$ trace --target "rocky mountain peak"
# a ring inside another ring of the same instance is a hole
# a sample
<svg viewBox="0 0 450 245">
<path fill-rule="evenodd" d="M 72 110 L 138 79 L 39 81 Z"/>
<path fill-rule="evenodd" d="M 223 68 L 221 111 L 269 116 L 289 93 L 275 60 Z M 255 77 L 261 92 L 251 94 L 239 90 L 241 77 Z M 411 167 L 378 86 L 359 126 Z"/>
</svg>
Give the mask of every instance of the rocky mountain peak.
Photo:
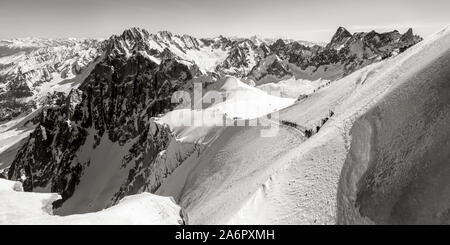
<svg viewBox="0 0 450 245">
<path fill-rule="evenodd" d="M 171 32 L 165 30 L 157 32 L 157 34 L 156 35 L 164 40 L 168 41 L 172 40 L 173 35 L 174 36 Z"/>
<path fill-rule="evenodd" d="M 413 30 L 414 29 L 410 28 L 401 36 L 401 40 L 407 42 L 412 41 L 415 37 L 414 32 L 413 34 Z"/>
<path fill-rule="evenodd" d="M 129 56 L 129 53 L 134 50 L 138 51 L 140 50 L 144 50 L 148 49 L 148 39 L 151 35 L 145 30 L 137 27 L 133 27 L 124 31 L 121 35 L 112 35 L 109 39 L 105 41 L 106 51 L 106 56 L 114 56 L 118 55 L 123 56 Z"/>
<path fill-rule="evenodd" d="M 249 38 L 253 43 L 254 43 L 259 46 L 261 44 L 265 42 L 262 36 L 258 35 L 254 35 Z"/>
<path fill-rule="evenodd" d="M 281 39 L 277 39 L 272 45 L 272 47 L 275 47 L 280 48 L 286 46 L 286 43 Z"/>
<path fill-rule="evenodd" d="M 342 40 L 342 39 L 351 37 L 352 35 L 347 29 L 343 27 L 339 27 L 334 35 L 333 34 L 332 40 L 331 42 L 335 41 Z"/>
<path fill-rule="evenodd" d="M 122 36 L 126 38 L 133 39 L 141 39 L 144 37 L 148 37 L 149 35 L 148 31 L 144 29 L 137 27 L 133 27 L 128 29 L 127 29 L 123 31 Z"/>
<path fill-rule="evenodd" d="M 330 43 L 329 42 L 328 47 L 335 48 L 337 48 L 342 45 L 348 40 L 352 37 L 352 35 L 347 29 L 343 27 L 339 27 L 336 32 L 333 36 Z"/>
</svg>

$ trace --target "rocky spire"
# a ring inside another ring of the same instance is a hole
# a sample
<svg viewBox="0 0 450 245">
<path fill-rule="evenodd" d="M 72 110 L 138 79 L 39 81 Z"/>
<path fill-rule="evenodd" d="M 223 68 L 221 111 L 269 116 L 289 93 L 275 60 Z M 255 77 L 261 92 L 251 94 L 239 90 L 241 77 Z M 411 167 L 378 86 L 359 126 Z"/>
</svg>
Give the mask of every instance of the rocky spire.
<svg viewBox="0 0 450 245">
<path fill-rule="evenodd" d="M 403 34 L 401 38 L 401 41 L 410 41 L 414 39 L 414 34 L 412 28 L 409 28 L 406 33 Z"/>
<path fill-rule="evenodd" d="M 333 36 L 331 41 L 328 45 L 328 47 L 337 47 L 341 45 L 347 41 L 348 39 L 352 37 L 352 35 L 348 30 L 343 27 L 339 27 L 336 32 Z"/>
</svg>

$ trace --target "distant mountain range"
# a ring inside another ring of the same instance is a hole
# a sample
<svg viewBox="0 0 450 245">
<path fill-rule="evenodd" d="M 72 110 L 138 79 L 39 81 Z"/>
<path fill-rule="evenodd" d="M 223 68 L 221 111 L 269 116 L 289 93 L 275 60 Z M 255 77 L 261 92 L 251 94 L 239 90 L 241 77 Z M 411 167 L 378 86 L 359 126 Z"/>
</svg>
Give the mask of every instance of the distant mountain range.
<svg viewBox="0 0 450 245">
<path fill-rule="evenodd" d="M 205 76 L 215 79 L 228 75 L 255 81 L 258 84 L 282 80 L 292 76 L 303 79 L 313 80 L 321 78 L 334 80 L 342 77 L 368 64 L 398 54 L 422 39 L 414 34 L 411 29 L 402 35 L 397 31 L 382 33 L 371 32 L 350 34 L 345 28 L 340 27 L 326 46 L 304 41 L 264 39 L 256 36 L 249 38 L 229 38 L 223 37 L 198 39 L 187 35 L 175 35 L 166 31 L 150 34 L 145 29 L 133 28 L 126 30 L 120 35 L 115 35 L 106 40 L 74 39 L 37 39 L 31 38 L 0 41 L 0 121 L 8 120 L 38 107 L 46 95 L 55 91 L 69 91 L 62 81 L 74 78 L 84 70 L 92 69 L 91 65 L 103 55 L 112 53 L 128 58 L 137 52 L 159 65 L 164 60 L 171 59 L 187 66 L 194 77 Z"/>
</svg>

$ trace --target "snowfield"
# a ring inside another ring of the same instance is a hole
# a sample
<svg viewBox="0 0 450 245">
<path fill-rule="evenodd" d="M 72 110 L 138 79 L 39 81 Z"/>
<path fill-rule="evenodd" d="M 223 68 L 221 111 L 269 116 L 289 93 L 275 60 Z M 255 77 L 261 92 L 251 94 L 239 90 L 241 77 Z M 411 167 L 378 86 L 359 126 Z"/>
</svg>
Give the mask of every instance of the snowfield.
<svg viewBox="0 0 450 245">
<path fill-rule="evenodd" d="M 0 220 L 0 224 L 19 225 L 19 224 L 34 225 L 115 225 L 119 224 L 138 225 L 153 225 L 157 224 L 168 225 L 174 225 L 183 224 L 183 220 L 180 216 L 180 207 L 175 204 L 171 198 L 158 196 L 148 193 L 143 193 L 126 197 L 121 200 L 119 204 L 110 208 L 97 212 L 78 215 L 62 216 L 58 216 L 52 215 L 51 203 L 61 197 L 57 194 L 51 193 L 38 193 L 22 192 L 21 183 L 17 182 L 0 179 Z"/>
<path fill-rule="evenodd" d="M 320 86 L 325 86 L 327 80 L 321 80 L 321 79 L 314 81 L 305 80 L 301 79 L 295 79 L 293 76 L 292 78 L 285 80 L 280 81 L 276 83 L 268 83 L 258 86 L 258 88 L 270 94 L 278 94 L 282 97 L 298 99 L 302 95 L 308 95 L 313 93 L 318 90 Z"/>
<path fill-rule="evenodd" d="M 295 103 L 295 99 L 289 98 L 282 98 L 278 96 L 277 91 L 266 92 L 246 84 L 234 77 L 228 77 L 219 91 L 210 91 L 203 96 L 203 103 L 212 104 L 203 110 L 180 109 L 169 112 L 159 119 L 160 122 L 168 124 L 180 140 L 188 142 L 192 142 L 203 143 L 211 141 L 216 136 L 217 132 L 223 130 L 224 122 L 228 125 L 234 125 L 234 119 L 254 119 L 272 113 L 289 106 Z"/>
<path fill-rule="evenodd" d="M 155 118 L 155 124 L 168 124 L 174 135 L 166 149 L 160 153 L 152 173 L 166 173 L 155 195 L 145 192 L 125 197 L 116 205 L 105 209 L 115 192 L 126 179 L 129 168 L 122 168 L 121 160 L 134 142 L 121 146 L 108 140 L 106 135 L 94 149 L 94 134 L 90 132 L 85 145 L 75 154 L 78 160 L 90 162 L 73 195 L 55 213 L 68 216 L 53 216 L 50 204 L 61 197 L 52 193 L 24 193 L 19 183 L 0 179 L 0 224 L 184 224 L 190 224 L 450 224 L 450 126 L 450 28 L 447 28 L 398 55 L 370 65 L 336 81 L 320 80 L 313 81 L 289 79 L 276 83 L 267 83 L 257 87 L 249 85 L 233 77 L 228 77 L 219 91 L 203 95 L 203 102 L 215 102 L 201 110 L 181 108 Z M 14 148 L 34 126 L 20 124 L 26 120 L 18 120 L 0 126 L 0 171 L 12 158 L 12 153 L 4 150 Z M 211 53 L 206 57 L 194 50 L 178 56 L 193 59 L 205 72 L 213 68 L 223 57 L 223 53 Z M 275 130 L 271 138 L 264 134 L 269 128 Z M 306 128 L 315 131 L 310 138 L 305 135 Z M 232 125 L 244 121 L 249 124 L 237 126 Z M 174 42 L 181 42 L 178 36 Z M 173 48 L 174 53 L 181 51 Z"/>
<path fill-rule="evenodd" d="M 306 99 L 280 111 L 279 119 L 293 122 L 306 128 L 314 127 L 332 110 L 335 114 L 317 133 L 307 140 L 289 127 L 281 127 L 278 134 L 272 138 L 260 137 L 260 127 L 227 127 L 198 154 L 189 158 L 165 181 L 158 191 L 161 195 L 174 196 L 189 215 L 190 224 L 322 224 L 413 223 L 417 222 L 434 223 L 448 222 L 448 188 L 441 188 L 439 184 L 447 185 L 448 179 L 446 168 L 450 138 L 448 127 L 450 103 L 449 98 L 450 30 L 446 29 L 393 58 L 366 67 L 313 93 Z"/>
</svg>

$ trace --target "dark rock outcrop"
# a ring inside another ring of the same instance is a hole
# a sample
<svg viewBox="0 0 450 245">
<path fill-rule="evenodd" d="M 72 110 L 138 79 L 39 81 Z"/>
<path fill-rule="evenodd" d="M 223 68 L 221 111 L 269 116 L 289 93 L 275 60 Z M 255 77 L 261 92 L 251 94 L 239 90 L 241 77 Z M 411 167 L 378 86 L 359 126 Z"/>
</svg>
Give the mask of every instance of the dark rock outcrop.
<svg viewBox="0 0 450 245">
<path fill-rule="evenodd" d="M 172 109 L 175 105 L 171 103 L 171 97 L 173 92 L 178 90 L 188 80 L 193 78 L 189 68 L 173 59 L 166 59 L 160 64 L 155 63 L 140 52 L 135 52 L 130 56 L 125 55 L 129 50 L 123 53 L 115 51 L 128 49 L 122 45 L 114 36 L 106 47 L 107 53 L 102 61 L 98 63 L 91 73 L 81 85 L 66 97 L 61 93 L 55 94 L 51 104 L 45 107 L 39 117 L 39 123 L 36 130 L 31 134 L 28 140 L 18 153 L 10 168 L 9 179 L 22 179 L 25 191 L 32 191 L 37 188 L 47 188 L 52 192 L 56 192 L 62 194 L 62 199 L 53 204 L 57 207 L 61 206 L 74 192 L 90 162 L 83 162 L 77 156 L 80 149 L 85 143 L 89 135 L 94 137 L 94 143 L 91 147 L 95 149 L 106 136 L 109 141 L 123 146 L 128 143 L 132 143 L 128 153 L 124 155 L 122 161 L 123 166 L 131 165 L 127 180 L 121 188 L 117 190 L 117 197 L 135 193 L 146 181 L 134 181 L 142 169 L 150 166 L 161 151 L 165 150 L 173 137 L 168 127 L 155 122 L 152 117 Z M 127 31 L 119 38 L 124 39 L 132 36 L 137 39 L 133 49 L 140 51 L 140 47 L 145 47 L 142 43 L 143 38 Z M 110 202 L 117 201 L 121 198 L 116 198 Z M 154 183 L 154 188 L 160 183 Z"/>
</svg>

